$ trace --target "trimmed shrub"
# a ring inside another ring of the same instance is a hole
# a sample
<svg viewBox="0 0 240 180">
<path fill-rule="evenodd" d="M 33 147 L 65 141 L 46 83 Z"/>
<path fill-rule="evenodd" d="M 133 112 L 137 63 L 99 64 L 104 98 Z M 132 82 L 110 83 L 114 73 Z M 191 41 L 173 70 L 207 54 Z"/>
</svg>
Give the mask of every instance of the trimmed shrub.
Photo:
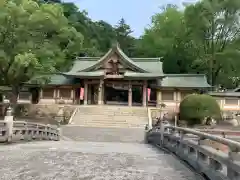
<svg viewBox="0 0 240 180">
<path fill-rule="evenodd" d="M 203 121 L 205 117 L 211 117 L 216 120 L 221 120 L 221 110 L 219 105 L 217 101 L 211 96 L 204 94 L 192 94 L 185 97 L 180 104 L 180 120 L 184 120 L 187 121 L 188 125 L 202 124 Z"/>
</svg>

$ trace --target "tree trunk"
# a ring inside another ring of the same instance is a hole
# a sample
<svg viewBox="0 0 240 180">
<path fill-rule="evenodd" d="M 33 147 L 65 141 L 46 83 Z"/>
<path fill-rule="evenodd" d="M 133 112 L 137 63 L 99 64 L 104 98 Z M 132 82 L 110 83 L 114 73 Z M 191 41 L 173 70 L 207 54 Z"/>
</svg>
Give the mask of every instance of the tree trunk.
<svg viewBox="0 0 240 180">
<path fill-rule="evenodd" d="M 18 98 L 20 87 L 18 86 L 12 86 L 12 89 L 10 97 L 10 103 L 12 110 L 14 116 L 15 114 L 15 113 L 17 105 Z"/>
</svg>

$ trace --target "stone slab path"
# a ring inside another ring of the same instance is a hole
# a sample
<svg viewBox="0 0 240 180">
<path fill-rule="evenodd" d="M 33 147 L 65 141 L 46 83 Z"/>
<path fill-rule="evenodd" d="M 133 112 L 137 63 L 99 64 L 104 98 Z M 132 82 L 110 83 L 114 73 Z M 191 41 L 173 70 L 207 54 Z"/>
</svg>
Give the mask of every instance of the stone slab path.
<svg viewBox="0 0 240 180">
<path fill-rule="evenodd" d="M 69 126 L 63 126 L 62 129 L 62 135 L 75 141 L 82 141 L 103 142 L 116 142 L 139 143 L 143 143 L 144 141 L 144 129 L 142 128 L 108 128 L 90 127 L 86 127 L 71 125 Z"/>
</svg>

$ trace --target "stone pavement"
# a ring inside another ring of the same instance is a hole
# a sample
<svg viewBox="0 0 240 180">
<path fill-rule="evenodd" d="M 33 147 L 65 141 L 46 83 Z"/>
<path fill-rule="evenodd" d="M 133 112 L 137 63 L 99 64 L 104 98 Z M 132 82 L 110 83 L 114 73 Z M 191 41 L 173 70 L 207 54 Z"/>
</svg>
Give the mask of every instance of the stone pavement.
<svg viewBox="0 0 240 180">
<path fill-rule="evenodd" d="M 18 144 L 7 146 L 1 146 L 0 155 L 1 164 L 0 173 L 0 180 L 198 180 L 202 179 L 192 172 L 179 161 L 170 155 L 152 148 L 150 145 L 134 143 L 104 142 L 85 142 L 62 141 L 58 142 L 35 142 L 24 144 Z"/>
<path fill-rule="evenodd" d="M 200 180 L 202 179 L 174 157 L 168 154 L 154 148 L 150 145 L 143 143 L 143 129 L 94 128 L 73 127 L 67 126 L 63 128 L 64 140 L 56 142 L 32 142 L 21 144 L 14 144 L 0 147 L 0 160 L 1 164 L 0 173 L 0 180 Z"/>
<path fill-rule="evenodd" d="M 133 143 L 131 142 L 143 143 L 144 141 L 144 129 L 142 128 L 107 128 L 89 127 L 75 126 L 69 125 L 67 126 L 63 126 L 62 129 L 62 135 L 75 141 L 83 141 L 104 142 L 124 142 Z"/>
</svg>

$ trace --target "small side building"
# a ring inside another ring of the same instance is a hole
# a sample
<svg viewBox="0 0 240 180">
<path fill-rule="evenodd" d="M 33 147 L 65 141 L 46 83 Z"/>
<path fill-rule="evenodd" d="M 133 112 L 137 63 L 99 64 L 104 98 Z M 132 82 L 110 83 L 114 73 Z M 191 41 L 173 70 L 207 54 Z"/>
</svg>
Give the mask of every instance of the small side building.
<svg viewBox="0 0 240 180">
<path fill-rule="evenodd" d="M 222 110 L 229 111 L 240 111 L 240 87 L 237 88 L 232 90 L 221 91 L 215 92 L 209 92 L 208 94 L 216 98 L 216 99 L 219 103 L 220 106 Z"/>
</svg>

